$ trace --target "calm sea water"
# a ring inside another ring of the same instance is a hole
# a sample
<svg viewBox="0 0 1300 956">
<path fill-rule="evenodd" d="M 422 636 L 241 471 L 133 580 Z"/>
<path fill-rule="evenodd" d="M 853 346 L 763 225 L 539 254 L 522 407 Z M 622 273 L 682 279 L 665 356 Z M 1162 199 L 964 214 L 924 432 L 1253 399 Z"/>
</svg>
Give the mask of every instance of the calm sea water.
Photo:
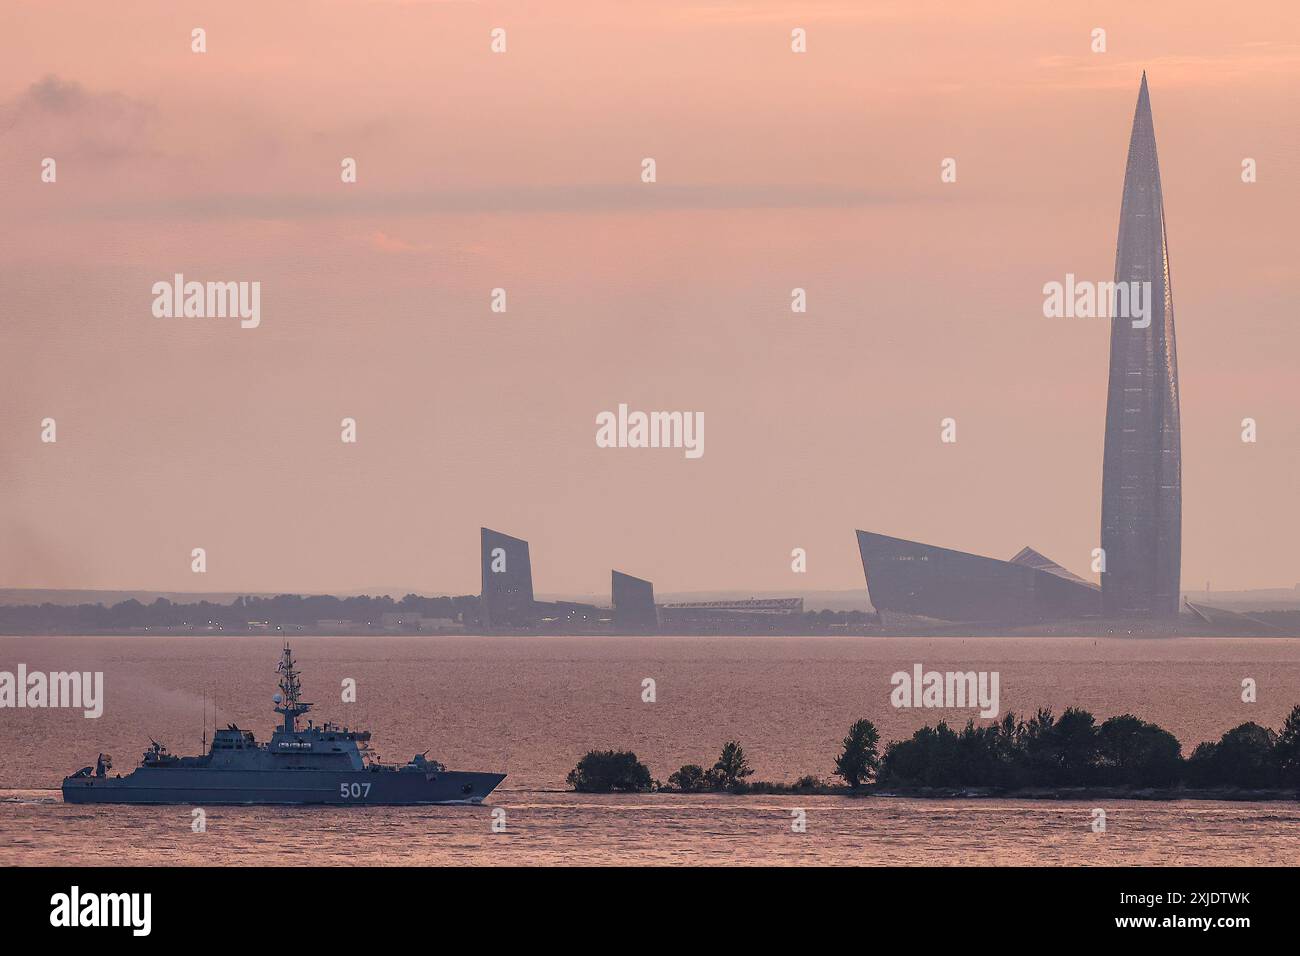
<svg viewBox="0 0 1300 956">
<path fill-rule="evenodd" d="M 1277 727 L 1300 695 L 1300 639 L 887 638 L 293 637 L 313 716 L 373 730 L 375 750 L 390 762 L 426 751 L 452 768 L 506 771 L 507 781 L 484 807 L 390 808 L 209 808 L 207 833 L 192 833 L 189 807 L 94 808 L 64 806 L 56 790 L 62 777 L 108 751 L 125 773 L 153 736 L 180 754 L 199 752 L 204 694 L 211 724 L 233 722 L 268 736 L 280 640 L 260 637 L 0 638 L 0 669 L 104 671 L 106 712 L 96 721 L 71 711 L 0 710 L 0 863 L 378 863 L 411 864 L 642 863 L 1075 863 L 1300 864 L 1300 803 L 865 799 L 795 796 L 588 796 L 562 792 L 565 776 L 586 749 L 632 748 L 661 780 L 683 763 L 711 764 L 725 739 L 740 739 L 760 780 L 792 781 L 806 772 L 829 777 L 840 739 L 854 718 L 869 716 L 889 741 L 941 717 L 963 723 L 968 713 L 892 709 L 889 676 L 920 662 L 929 670 L 998 670 L 1002 711 L 1081 704 L 1100 718 L 1129 711 L 1173 731 L 1187 750 L 1247 719 Z M 1259 683 L 1258 703 L 1241 702 L 1241 681 L 1249 676 Z M 1091 832 L 1093 805 L 1107 809 L 1107 832 Z M 357 702 L 339 700 L 344 678 L 357 681 Z M 492 833 L 493 807 L 505 809 L 505 833 Z M 643 679 L 655 680 L 656 702 L 642 702 Z M 806 815 L 806 833 L 790 828 L 797 810 Z"/>
</svg>

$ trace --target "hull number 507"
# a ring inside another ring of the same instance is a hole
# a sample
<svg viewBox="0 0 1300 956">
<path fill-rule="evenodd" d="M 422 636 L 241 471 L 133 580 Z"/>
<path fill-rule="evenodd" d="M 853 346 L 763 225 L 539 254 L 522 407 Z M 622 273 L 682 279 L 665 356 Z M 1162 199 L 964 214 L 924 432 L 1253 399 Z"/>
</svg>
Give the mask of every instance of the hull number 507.
<svg viewBox="0 0 1300 956">
<path fill-rule="evenodd" d="M 354 782 L 352 783 L 340 783 L 340 795 L 342 799 L 361 799 L 368 797 L 371 787 L 371 783 L 367 782 L 364 783 Z"/>
</svg>

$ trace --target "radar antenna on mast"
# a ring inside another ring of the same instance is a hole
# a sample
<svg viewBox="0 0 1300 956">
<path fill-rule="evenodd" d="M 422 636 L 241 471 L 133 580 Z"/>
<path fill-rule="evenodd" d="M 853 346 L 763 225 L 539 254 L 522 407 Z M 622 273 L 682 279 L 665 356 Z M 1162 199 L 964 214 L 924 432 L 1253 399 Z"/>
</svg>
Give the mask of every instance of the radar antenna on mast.
<svg viewBox="0 0 1300 956">
<path fill-rule="evenodd" d="M 279 687 L 284 699 L 277 695 L 274 711 L 284 716 L 283 729 L 286 733 L 297 733 L 296 718 L 310 711 L 312 704 L 300 700 L 301 688 L 299 677 L 300 672 L 295 669 L 296 662 L 293 658 L 290 648 L 286 641 L 281 660 L 277 666 L 277 671 L 281 676 Z"/>
</svg>

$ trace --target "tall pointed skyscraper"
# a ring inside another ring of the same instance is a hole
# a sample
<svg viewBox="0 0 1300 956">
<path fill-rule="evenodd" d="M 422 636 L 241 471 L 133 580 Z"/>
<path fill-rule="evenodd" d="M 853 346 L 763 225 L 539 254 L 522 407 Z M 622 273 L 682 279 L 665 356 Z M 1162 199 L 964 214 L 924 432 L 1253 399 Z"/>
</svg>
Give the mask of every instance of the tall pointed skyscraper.
<svg viewBox="0 0 1300 956">
<path fill-rule="evenodd" d="M 1173 617 L 1179 612 L 1181 541 L 1181 470 L 1179 402 L 1173 308 L 1161 183 L 1147 81 L 1143 73 L 1128 152 L 1118 233 L 1115 282 L 1149 284 L 1149 326 L 1135 327 L 1133 315 L 1112 318 L 1108 398 L 1104 450 L 1101 541 L 1105 563 L 1101 577 L 1104 613 L 1116 617 Z"/>
</svg>

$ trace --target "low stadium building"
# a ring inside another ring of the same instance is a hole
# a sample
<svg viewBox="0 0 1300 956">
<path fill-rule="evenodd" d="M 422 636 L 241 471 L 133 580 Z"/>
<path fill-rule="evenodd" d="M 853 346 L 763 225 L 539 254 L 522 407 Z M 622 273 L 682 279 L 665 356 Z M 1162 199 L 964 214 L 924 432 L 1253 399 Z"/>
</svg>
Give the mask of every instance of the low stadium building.
<svg viewBox="0 0 1300 956">
<path fill-rule="evenodd" d="M 670 603 L 658 606 L 661 631 L 684 630 L 721 633 L 781 632 L 790 628 L 790 622 L 801 618 L 804 612 L 803 598 L 792 598 L 728 600 Z"/>
</svg>

